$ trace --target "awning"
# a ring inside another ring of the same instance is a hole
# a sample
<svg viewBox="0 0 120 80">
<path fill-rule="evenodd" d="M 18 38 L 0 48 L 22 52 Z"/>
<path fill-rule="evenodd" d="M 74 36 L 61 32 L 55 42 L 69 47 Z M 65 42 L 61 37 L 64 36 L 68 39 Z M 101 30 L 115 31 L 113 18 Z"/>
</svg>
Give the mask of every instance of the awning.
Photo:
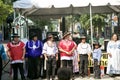
<svg viewBox="0 0 120 80">
<path fill-rule="evenodd" d="M 54 16 L 52 15 L 57 16 L 61 16 L 73 14 L 81 14 L 90 13 L 89 5 L 90 6 L 91 4 L 92 12 L 93 13 L 112 13 L 114 12 L 119 13 L 120 11 L 120 0 L 101 0 L 103 1 L 99 0 L 20 0 L 13 3 L 13 8 L 22 10 L 22 14 L 30 16 Z"/>
</svg>

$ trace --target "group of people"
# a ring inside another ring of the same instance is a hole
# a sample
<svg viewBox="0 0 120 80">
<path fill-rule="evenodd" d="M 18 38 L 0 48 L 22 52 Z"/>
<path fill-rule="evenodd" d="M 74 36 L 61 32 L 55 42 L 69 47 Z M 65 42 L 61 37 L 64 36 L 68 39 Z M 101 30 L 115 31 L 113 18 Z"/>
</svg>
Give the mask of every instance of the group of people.
<svg viewBox="0 0 120 80">
<path fill-rule="evenodd" d="M 13 38 L 13 40 L 7 44 L 7 54 L 10 60 L 11 65 L 13 72 L 13 80 L 18 80 L 18 68 L 21 75 L 21 79 L 24 80 L 26 80 L 26 78 L 24 74 L 25 72 L 27 73 L 27 77 L 29 80 L 38 79 L 38 78 L 43 76 L 44 74 L 43 70 L 46 70 L 46 74 L 47 80 L 50 80 L 51 77 L 53 79 L 51 80 L 55 80 L 55 75 L 57 66 L 56 65 L 56 64 L 60 57 L 60 69 L 62 70 L 58 70 L 58 80 L 69 80 L 70 77 L 73 80 L 74 80 L 74 72 L 76 72 L 75 70 L 79 71 L 81 78 L 86 77 L 88 77 L 88 65 L 89 61 L 91 58 L 91 53 L 92 55 L 94 66 L 94 78 L 98 78 L 99 79 L 101 78 L 100 73 L 101 75 L 100 68 L 100 62 L 102 54 L 102 52 L 100 48 L 101 45 L 97 42 L 96 42 L 93 44 L 94 48 L 92 52 L 91 46 L 90 44 L 86 42 L 86 36 L 81 36 L 79 44 L 77 44 L 72 40 L 71 33 L 69 32 L 65 32 L 62 39 L 57 44 L 54 40 L 54 36 L 52 34 L 48 34 L 47 39 L 47 41 L 43 43 L 42 41 L 38 40 L 37 35 L 35 34 L 31 34 L 30 40 L 25 43 L 21 42 L 17 33 L 12 36 Z M 108 73 L 111 77 L 112 76 L 116 74 L 120 74 L 120 42 L 118 38 L 117 34 L 113 34 L 111 39 L 108 43 L 107 48 L 108 58 L 107 75 Z M 0 75 L 2 75 L 2 59 L 5 60 L 7 59 L 7 55 L 6 57 L 5 52 L 3 45 L 1 43 L 0 48 L 0 56 L 1 54 L 0 61 L 1 61 L 0 66 Z M 61 74 L 67 74 L 71 76 L 69 77 L 65 76 L 67 75 L 63 75 Z M 24 70 L 23 65 L 26 65 L 26 67 Z M 67 72 L 66 69 L 69 69 L 68 73 L 65 72 Z M 26 64 L 23 63 L 27 62 L 26 63 Z M 80 64 L 77 63 L 81 62 L 80 63 Z"/>
</svg>

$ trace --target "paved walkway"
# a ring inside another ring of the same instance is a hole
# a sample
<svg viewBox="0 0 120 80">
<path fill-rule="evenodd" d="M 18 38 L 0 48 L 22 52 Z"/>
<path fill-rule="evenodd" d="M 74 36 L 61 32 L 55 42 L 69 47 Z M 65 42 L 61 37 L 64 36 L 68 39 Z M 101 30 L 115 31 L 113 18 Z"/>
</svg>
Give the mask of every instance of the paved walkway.
<svg viewBox="0 0 120 80">
<path fill-rule="evenodd" d="M 107 75 L 106 75 L 101 79 L 94 79 L 93 77 L 93 73 L 92 75 L 91 73 L 90 78 L 84 78 L 76 77 L 75 80 L 120 80 L 120 77 L 119 76 L 114 78 L 112 78 Z M 12 80 L 11 76 L 6 72 L 3 72 L 2 79 L 3 80 Z M 46 79 L 37 79 L 38 80 L 48 80 Z M 19 76 L 19 80 L 20 80 L 20 74 Z M 57 80 L 57 79 L 56 78 L 56 80 Z M 35 80 L 36 80 L 36 79 L 35 79 Z"/>
</svg>

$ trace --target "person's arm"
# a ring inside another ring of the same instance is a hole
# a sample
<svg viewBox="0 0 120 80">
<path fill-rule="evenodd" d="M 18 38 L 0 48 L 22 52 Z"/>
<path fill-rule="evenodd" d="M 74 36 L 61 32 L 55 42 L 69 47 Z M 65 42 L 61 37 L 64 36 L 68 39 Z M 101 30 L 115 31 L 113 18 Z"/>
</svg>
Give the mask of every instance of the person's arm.
<svg viewBox="0 0 120 80">
<path fill-rule="evenodd" d="M 58 60 L 58 48 L 56 42 L 55 44 L 55 52 L 56 60 Z"/>
<path fill-rule="evenodd" d="M 63 52 L 67 54 L 68 54 L 70 53 L 66 51 L 59 47 L 59 51 Z"/>
<path fill-rule="evenodd" d="M 47 54 L 47 46 L 46 41 L 43 46 L 42 54 L 44 55 L 46 61 L 47 59 L 48 61 Z"/>
<path fill-rule="evenodd" d="M 111 51 L 110 48 L 110 42 L 108 42 L 107 47 L 107 54 L 110 56 L 108 57 L 112 57 Z"/>
<path fill-rule="evenodd" d="M 64 50 L 63 50 L 61 46 L 62 46 L 62 42 L 60 41 L 58 45 L 58 48 L 60 52 L 64 52 L 64 53 L 68 54 L 68 52 Z"/>
<path fill-rule="evenodd" d="M 41 53 L 40 58 L 43 58 L 43 53 L 42 55 L 43 47 L 43 43 L 44 42 L 40 41 L 40 47 Z"/>
<path fill-rule="evenodd" d="M 22 60 L 24 60 L 26 52 L 25 47 L 23 49 L 23 53 Z"/>
<path fill-rule="evenodd" d="M 10 43 L 8 43 L 7 45 L 7 49 L 6 53 L 7 51 L 7 55 L 11 61 L 12 59 L 10 52 Z"/>
<path fill-rule="evenodd" d="M 78 57 L 77 55 L 78 61 L 79 63 L 80 61 L 80 49 L 79 45 L 81 44 L 78 44 L 77 49 Z"/>
<path fill-rule="evenodd" d="M 3 61 L 3 65 L 7 64 L 6 63 L 7 57 L 4 46 L 2 44 L 1 49 L 1 56 Z"/>
<path fill-rule="evenodd" d="M 100 65 L 100 62 L 102 54 L 101 48 L 98 52 L 98 65 Z"/>
<path fill-rule="evenodd" d="M 77 46 L 75 42 L 74 41 L 74 46 L 70 52 L 69 51 L 70 54 L 73 53 L 73 52 Z"/>
<path fill-rule="evenodd" d="M 26 52 L 25 45 L 22 41 L 21 43 L 23 48 L 23 51 L 22 60 L 24 60 Z"/>
<path fill-rule="evenodd" d="M 91 54 L 92 50 L 90 45 L 88 43 L 88 57 L 89 61 L 91 58 Z"/>
</svg>

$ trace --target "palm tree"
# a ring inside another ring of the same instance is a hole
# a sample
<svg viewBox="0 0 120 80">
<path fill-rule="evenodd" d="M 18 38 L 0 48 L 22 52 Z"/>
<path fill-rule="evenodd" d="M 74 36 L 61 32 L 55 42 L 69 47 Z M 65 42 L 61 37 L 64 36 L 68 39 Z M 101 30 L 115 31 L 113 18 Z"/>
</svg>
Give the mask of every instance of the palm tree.
<svg viewBox="0 0 120 80">
<path fill-rule="evenodd" d="M 93 17 L 93 21 L 94 31 L 98 31 L 96 32 L 97 34 L 101 33 L 102 29 L 105 25 L 106 24 L 105 19 L 106 17 L 107 19 L 107 15 L 105 14 L 94 14 Z"/>
<path fill-rule="evenodd" d="M 106 17 L 107 19 L 107 15 L 105 14 L 93 14 L 93 16 L 92 17 L 94 30 L 93 31 L 99 30 L 97 32 L 98 34 L 101 33 L 102 29 L 105 25 L 106 24 L 105 19 Z M 86 14 L 85 15 L 81 15 L 80 20 L 80 22 L 82 26 L 83 27 L 87 30 L 90 29 L 90 15 Z"/>
</svg>

